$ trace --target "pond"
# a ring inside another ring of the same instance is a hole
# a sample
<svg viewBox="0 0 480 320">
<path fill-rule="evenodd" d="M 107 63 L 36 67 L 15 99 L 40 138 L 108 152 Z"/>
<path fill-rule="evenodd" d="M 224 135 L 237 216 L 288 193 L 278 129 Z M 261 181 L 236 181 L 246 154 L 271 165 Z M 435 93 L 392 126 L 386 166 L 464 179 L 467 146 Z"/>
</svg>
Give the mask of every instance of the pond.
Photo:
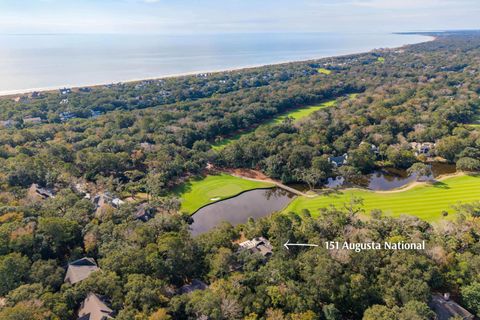
<svg viewBox="0 0 480 320">
<path fill-rule="evenodd" d="M 378 170 L 371 174 L 366 176 L 365 179 L 359 182 L 360 185 L 372 190 L 382 191 L 396 189 L 408 184 L 417 180 L 417 174 L 409 175 L 406 170 L 391 168 L 382 168 L 384 169 Z M 456 169 L 455 165 L 443 163 L 434 163 L 431 165 L 432 175 L 427 177 L 420 177 L 426 179 L 431 179 L 441 175 L 455 173 Z"/>
<path fill-rule="evenodd" d="M 345 182 L 344 178 L 340 176 L 328 178 L 327 183 L 325 183 L 324 187 L 329 188 L 338 188 L 360 186 L 372 190 L 381 191 L 385 191 L 399 188 L 410 183 L 417 180 L 417 175 L 408 175 L 407 170 L 387 167 L 385 168 L 379 169 L 370 174 L 364 175 L 353 184 L 349 184 Z M 423 177 L 427 179 L 435 178 L 441 175 L 456 173 L 456 168 L 454 164 L 440 163 L 432 163 L 431 167 L 433 175 L 429 177 Z M 291 187 L 304 192 L 308 191 L 308 186 L 301 184 L 292 184 Z"/>
<path fill-rule="evenodd" d="M 214 203 L 204 207 L 197 211 L 192 217 L 194 221 L 190 227 L 193 236 L 206 232 L 213 228 L 223 221 L 227 221 L 233 225 L 244 223 L 251 217 L 257 219 L 268 215 L 274 212 L 282 209 L 293 200 L 294 194 L 278 188 L 271 189 L 259 189 L 245 192 L 235 197 Z"/>
</svg>

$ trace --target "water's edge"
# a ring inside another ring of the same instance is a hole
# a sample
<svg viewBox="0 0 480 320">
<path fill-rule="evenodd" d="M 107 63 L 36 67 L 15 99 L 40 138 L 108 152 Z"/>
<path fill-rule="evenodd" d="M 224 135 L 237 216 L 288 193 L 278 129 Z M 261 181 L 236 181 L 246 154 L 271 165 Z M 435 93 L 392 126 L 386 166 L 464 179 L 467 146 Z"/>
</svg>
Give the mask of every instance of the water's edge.
<svg viewBox="0 0 480 320">
<path fill-rule="evenodd" d="M 269 66 L 276 66 L 286 64 L 311 61 L 335 57 L 349 56 L 359 54 L 370 52 L 376 48 L 372 48 L 366 51 L 361 49 L 358 51 L 324 56 L 320 56 L 307 59 L 293 60 L 280 60 L 275 62 L 264 64 L 243 65 L 238 67 L 226 68 L 215 68 L 208 70 L 199 70 L 180 73 L 174 73 L 150 77 L 142 77 L 134 79 L 123 79 L 125 80 L 113 79 L 109 82 L 89 83 L 73 83 L 61 85 L 56 85 L 43 87 L 9 90 L 0 90 L 0 97 L 9 96 L 34 92 L 42 92 L 55 91 L 64 87 L 76 88 L 87 87 L 91 87 L 91 88 L 104 86 L 113 83 L 134 83 L 149 80 L 154 80 L 175 78 L 196 75 L 204 73 L 218 73 L 247 70 Z M 390 49 L 402 48 L 406 46 L 433 41 L 437 38 L 422 34 L 418 34 L 418 36 L 423 37 L 417 42 L 413 42 L 401 45 L 402 46 L 383 47 Z"/>
</svg>

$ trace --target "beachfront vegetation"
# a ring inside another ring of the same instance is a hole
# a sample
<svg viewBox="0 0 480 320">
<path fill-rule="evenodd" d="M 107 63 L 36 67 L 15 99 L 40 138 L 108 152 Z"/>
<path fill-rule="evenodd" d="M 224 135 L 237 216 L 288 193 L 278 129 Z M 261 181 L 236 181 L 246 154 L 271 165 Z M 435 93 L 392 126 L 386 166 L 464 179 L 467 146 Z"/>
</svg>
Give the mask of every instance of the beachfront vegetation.
<svg viewBox="0 0 480 320">
<path fill-rule="evenodd" d="M 402 215 L 412 215 L 430 222 L 437 222 L 445 217 L 445 213 L 451 214 L 456 212 L 455 207 L 462 203 L 471 203 L 480 200 L 480 177 L 464 175 L 460 176 L 447 178 L 437 182 L 431 183 L 421 183 L 406 190 L 383 191 L 377 192 L 359 189 L 350 189 L 343 191 L 334 191 L 313 198 L 301 197 L 296 198 L 284 211 L 300 213 L 304 210 L 307 210 L 315 216 L 319 214 L 320 210 L 332 206 L 342 208 L 358 199 L 362 200 L 359 206 L 362 210 L 363 216 L 369 217 L 372 211 L 379 210 L 385 215 L 391 217 L 398 217 Z"/>
<path fill-rule="evenodd" d="M 480 35 L 476 32 L 437 33 L 437 40 L 403 48 L 244 70 L 106 86 L 0 99 L 0 310 L 0 319 L 70 319 L 90 291 L 109 299 L 117 319 L 274 319 L 372 319 L 432 319 L 426 307 L 432 292 L 450 292 L 476 314 L 480 268 L 479 253 L 480 224 L 476 177 L 468 176 L 387 196 L 390 202 L 375 202 L 374 194 L 362 190 L 363 201 L 344 192 L 332 195 L 336 208 L 329 207 L 325 197 L 298 199 L 292 206 L 305 202 L 294 214 L 279 214 L 232 228 L 228 223 L 195 238 L 187 231 L 193 217 L 181 212 L 187 198 L 198 204 L 252 187 L 252 182 L 223 177 L 211 184 L 190 179 L 206 174 L 207 166 L 254 169 L 280 181 L 307 183 L 312 190 L 338 174 L 351 181 L 382 166 L 408 169 L 415 163 L 441 160 L 456 164 L 461 170 L 476 171 L 480 157 L 480 128 L 468 126 L 478 114 L 480 86 Z M 322 244 L 326 241 L 427 241 L 426 251 L 328 251 L 323 248 L 283 248 L 285 241 Z M 83 257 L 95 259 L 101 269 L 75 285 L 63 282 L 67 263 Z M 273 256 L 266 260 L 260 254 L 238 253 L 237 241 L 259 236 L 267 237 L 273 245 Z M 335 100 L 336 104 L 295 121 L 289 117 L 280 121 L 271 120 L 299 109 Z M 211 150 L 215 141 L 271 123 L 217 150 Z M 184 293 L 178 289 L 198 278 L 210 286 L 207 290 Z M 385 208 L 383 214 L 375 209 L 371 219 L 360 219 L 363 210 L 374 209 L 380 203 Z M 447 218 L 434 226 L 412 214 L 431 220 L 441 214 Z M 318 72 L 319 67 L 334 71 L 327 76 Z M 450 207 L 458 199 L 472 201 Z M 432 150 L 423 150 L 423 143 L 430 143 Z M 445 208 L 434 207 L 446 199 Z M 317 211 L 322 200 L 327 209 Z M 410 216 L 390 217 L 404 212 Z"/>
<path fill-rule="evenodd" d="M 206 205 L 235 196 L 243 192 L 250 190 L 262 188 L 269 188 L 274 186 L 270 183 L 248 180 L 225 174 L 218 174 L 214 175 L 209 175 L 192 179 L 174 189 L 175 195 L 181 199 L 181 210 L 190 214 L 196 211 L 200 208 Z"/>
</svg>

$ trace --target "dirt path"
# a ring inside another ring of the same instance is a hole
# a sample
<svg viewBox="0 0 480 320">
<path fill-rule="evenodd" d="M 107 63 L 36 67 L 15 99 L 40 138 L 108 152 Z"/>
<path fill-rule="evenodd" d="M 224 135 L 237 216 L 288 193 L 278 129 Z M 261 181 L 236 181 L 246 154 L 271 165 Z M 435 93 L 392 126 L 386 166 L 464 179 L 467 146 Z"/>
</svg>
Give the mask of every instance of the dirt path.
<svg viewBox="0 0 480 320">
<path fill-rule="evenodd" d="M 278 187 L 285 190 L 297 195 L 307 197 L 313 197 L 317 195 L 314 195 L 305 193 L 298 190 L 285 185 L 279 181 L 270 178 L 259 171 L 250 169 L 234 169 L 218 168 L 214 168 L 218 172 L 227 173 L 227 174 L 241 178 L 253 181 L 264 182 L 268 182 L 274 184 Z"/>
</svg>

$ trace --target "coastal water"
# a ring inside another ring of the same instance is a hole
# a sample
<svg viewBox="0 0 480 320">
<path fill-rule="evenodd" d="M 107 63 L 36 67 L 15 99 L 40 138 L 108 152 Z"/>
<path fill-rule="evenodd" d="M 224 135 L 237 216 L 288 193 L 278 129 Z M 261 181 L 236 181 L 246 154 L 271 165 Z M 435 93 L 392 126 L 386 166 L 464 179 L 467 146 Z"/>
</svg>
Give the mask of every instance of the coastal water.
<svg viewBox="0 0 480 320">
<path fill-rule="evenodd" d="M 167 76 L 188 73 L 221 70 L 316 58 L 362 52 L 377 48 L 393 47 L 430 40 L 430 37 L 415 35 L 385 34 L 339 34 L 327 33 L 277 34 L 227 34 L 205 35 L 179 35 L 175 36 L 153 35 L 0 35 L 0 94 L 20 92 L 36 89 L 56 88 L 66 86 L 79 86 Z"/>
</svg>

